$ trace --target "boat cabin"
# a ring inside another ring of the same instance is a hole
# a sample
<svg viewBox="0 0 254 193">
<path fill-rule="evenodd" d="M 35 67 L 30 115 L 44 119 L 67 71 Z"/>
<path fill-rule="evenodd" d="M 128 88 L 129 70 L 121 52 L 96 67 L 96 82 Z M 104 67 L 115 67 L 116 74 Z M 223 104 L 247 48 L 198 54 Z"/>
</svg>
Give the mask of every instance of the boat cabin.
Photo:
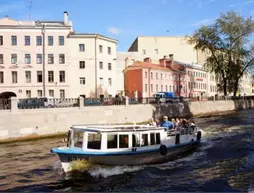
<svg viewBox="0 0 254 193">
<path fill-rule="evenodd" d="M 72 148 L 80 148 L 86 151 L 116 151 L 133 148 L 143 148 L 141 147 L 147 148 L 156 146 L 161 144 L 161 140 L 167 135 L 164 128 L 157 127 L 151 126 L 132 126 L 134 125 L 128 126 L 124 125 L 124 126 L 118 125 L 120 126 L 73 126 L 70 131 L 69 136 L 68 142 L 68 146 Z"/>
</svg>

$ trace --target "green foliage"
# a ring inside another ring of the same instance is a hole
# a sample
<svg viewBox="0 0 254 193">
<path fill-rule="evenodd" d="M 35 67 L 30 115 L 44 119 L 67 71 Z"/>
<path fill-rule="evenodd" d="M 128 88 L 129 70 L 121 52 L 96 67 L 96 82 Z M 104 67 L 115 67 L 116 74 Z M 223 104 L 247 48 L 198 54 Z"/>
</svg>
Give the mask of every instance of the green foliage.
<svg viewBox="0 0 254 193">
<path fill-rule="evenodd" d="M 219 87 L 219 91 L 223 91 L 225 96 L 229 92 L 234 92 L 234 95 L 236 95 L 241 79 L 246 71 L 250 66 L 254 65 L 254 45 L 248 47 L 249 40 L 248 39 L 250 35 L 254 33 L 254 21 L 250 18 L 245 19 L 238 14 L 232 11 L 225 13 L 220 16 L 213 25 L 203 26 L 194 33 L 188 40 L 190 44 L 194 44 L 194 49 L 202 51 L 208 53 L 204 67 L 210 72 L 215 73 L 216 79 L 220 81 L 218 85 Z"/>
</svg>

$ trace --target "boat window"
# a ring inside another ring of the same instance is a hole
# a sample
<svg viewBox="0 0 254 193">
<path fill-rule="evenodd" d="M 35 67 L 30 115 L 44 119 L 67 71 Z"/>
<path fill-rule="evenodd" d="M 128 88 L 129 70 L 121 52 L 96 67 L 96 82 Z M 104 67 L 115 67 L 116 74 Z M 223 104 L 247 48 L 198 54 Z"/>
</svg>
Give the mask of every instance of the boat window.
<svg viewBox="0 0 254 193">
<path fill-rule="evenodd" d="M 160 144 L 161 140 L 160 139 L 160 133 L 156 133 L 156 144 Z"/>
<path fill-rule="evenodd" d="M 155 145 L 155 133 L 150 133 L 150 145 Z"/>
<path fill-rule="evenodd" d="M 142 134 L 142 141 L 141 146 L 148 146 L 148 134 Z"/>
<path fill-rule="evenodd" d="M 132 134 L 132 147 L 140 147 L 140 143 L 139 138 L 138 139 L 139 134 Z"/>
<path fill-rule="evenodd" d="M 119 148 L 127 148 L 129 147 L 128 143 L 129 145 L 128 140 L 128 135 L 119 135 Z"/>
<path fill-rule="evenodd" d="M 108 134 L 107 137 L 107 148 L 110 149 L 117 148 L 117 135 L 112 134 Z"/>
<path fill-rule="evenodd" d="M 73 136 L 74 140 L 74 147 L 82 148 L 83 144 L 83 140 L 84 132 L 76 131 L 75 131 Z"/>
<path fill-rule="evenodd" d="M 101 134 L 93 134 L 89 133 L 88 136 L 88 141 L 87 148 L 90 149 L 101 149 Z"/>
</svg>

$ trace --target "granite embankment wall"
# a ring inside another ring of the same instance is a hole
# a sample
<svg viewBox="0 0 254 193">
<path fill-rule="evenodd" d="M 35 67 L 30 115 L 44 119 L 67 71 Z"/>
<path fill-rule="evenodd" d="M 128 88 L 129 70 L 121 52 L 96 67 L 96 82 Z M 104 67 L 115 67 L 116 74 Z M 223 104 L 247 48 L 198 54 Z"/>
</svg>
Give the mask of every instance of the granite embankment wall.
<svg viewBox="0 0 254 193">
<path fill-rule="evenodd" d="M 141 122 L 146 121 L 152 117 L 158 117 L 163 115 L 167 115 L 171 117 L 179 117 L 213 113 L 216 112 L 229 111 L 241 109 L 254 108 L 254 100 L 249 99 L 247 100 L 241 100 L 211 101 L 189 102 L 174 104 L 156 105 L 144 104 L 132 105 L 110 106 L 88 107 L 57 108 L 43 109 L 27 109 L 23 110 L 19 109 L 5 110 L 0 110 L 0 142 L 19 138 L 54 134 L 66 132 L 71 125 L 76 124 L 112 123 Z"/>
</svg>

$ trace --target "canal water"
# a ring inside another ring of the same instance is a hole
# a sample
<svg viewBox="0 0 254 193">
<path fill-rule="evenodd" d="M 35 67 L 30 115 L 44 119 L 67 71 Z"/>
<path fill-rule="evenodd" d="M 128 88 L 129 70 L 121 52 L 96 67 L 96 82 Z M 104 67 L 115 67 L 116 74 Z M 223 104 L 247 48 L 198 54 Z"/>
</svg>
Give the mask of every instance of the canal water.
<svg viewBox="0 0 254 193">
<path fill-rule="evenodd" d="M 220 115 L 196 119 L 196 121 L 203 130 L 203 141 L 201 146 L 196 150 L 175 160 L 166 163 L 149 166 L 121 167 L 103 167 L 97 166 L 89 170 L 87 174 L 78 174 L 64 178 L 59 173 L 59 163 L 56 156 L 50 154 L 50 149 L 63 144 L 62 139 L 46 139 L 38 141 L 0 145 L 0 191 L 33 191 L 62 191 L 78 191 L 103 192 L 116 191 L 123 192 L 127 191 L 131 192 L 135 191 L 160 192 L 168 191 L 173 192 L 192 192 L 197 191 L 222 192 L 254 192 L 254 110 L 246 110 L 228 115 Z"/>
</svg>

